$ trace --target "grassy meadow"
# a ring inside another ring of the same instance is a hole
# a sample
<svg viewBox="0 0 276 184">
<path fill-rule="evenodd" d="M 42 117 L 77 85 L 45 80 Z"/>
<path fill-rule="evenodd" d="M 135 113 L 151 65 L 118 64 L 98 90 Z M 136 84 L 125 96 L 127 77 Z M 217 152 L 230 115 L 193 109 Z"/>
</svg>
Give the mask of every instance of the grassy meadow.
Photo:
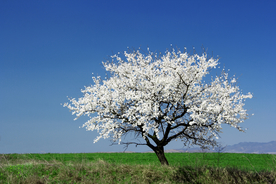
<svg viewBox="0 0 276 184">
<path fill-rule="evenodd" d="M 46 183 L 265 183 L 276 184 L 276 155 L 268 154 L 252 154 L 230 153 L 203 153 L 165 153 L 167 159 L 170 165 L 165 167 L 161 165 L 155 153 L 80 153 L 60 154 L 56 153 L 36 154 L 0 154 L 0 183 L 35 183 L 39 184 Z"/>
</svg>

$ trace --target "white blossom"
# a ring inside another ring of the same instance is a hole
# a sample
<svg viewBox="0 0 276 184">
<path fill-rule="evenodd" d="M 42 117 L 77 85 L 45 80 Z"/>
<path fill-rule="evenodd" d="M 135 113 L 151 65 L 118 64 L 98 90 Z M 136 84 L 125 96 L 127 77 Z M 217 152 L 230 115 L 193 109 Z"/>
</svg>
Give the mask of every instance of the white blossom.
<svg viewBox="0 0 276 184">
<path fill-rule="evenodd" d="M 111 78 L 102 80 L 100 77 L 93 77 L 94 85 L 88 86 L 82 91 L 83 97 L 76 100 L 75 98 L 69 99 L 71 103 L 65 103 L 63 107 L 68 107 L 77 118 L 84 115 L 88 115 L 91 118 L 82 126 L 91 131 L 98 130 L 99 136 L 93 141 L 96 142 L 101 138 L 107 138 L 112 135 L 114 141 L 121 141 L 122 136 L 130 131 L 136 131 L 140 132 L 142 138 L 150 137 L 154 131 L 158 139 L 162 139 L 163 130 L 171 130 L 168 139 L 181 131 L 180 135 L 172 139 L 191 139 L 187 136 L 193 136 L 192 143 L 199 141 L 203 144 L 214 144 L 214 138 L 218 139 L 217 134 L 221 129 L 221 124 L 227 124 L 238 129 L 240 131 L 245 131 L 238 125 L 248 118 L 247 110 L 244 109 L 244 100 L 252 97 L 251 92 L 245 95 L 241 93 L 234 77 L 230 82 L 228 75 L 224 70 L 221 76 L 217 76 L 208 83 L 202 80 L 212 68 L 216 68 L 218 64 L 218 59 L 208 58 L 206 53 L 190 55 L 186 52 L 172 50 L 167 52 L 160 57 L 148 50 L 148 54 L 142 54 L 139 50 L 128 53 L 124 52 L 124 59 L 117 54 L 111 56 L 112 62 L 103 63 L 106 71 L 110 72 Z M 167 127 L 176 127 L 174 130 Z M 198 132 L 198 128 L 202 129 Z"/>
</svg>

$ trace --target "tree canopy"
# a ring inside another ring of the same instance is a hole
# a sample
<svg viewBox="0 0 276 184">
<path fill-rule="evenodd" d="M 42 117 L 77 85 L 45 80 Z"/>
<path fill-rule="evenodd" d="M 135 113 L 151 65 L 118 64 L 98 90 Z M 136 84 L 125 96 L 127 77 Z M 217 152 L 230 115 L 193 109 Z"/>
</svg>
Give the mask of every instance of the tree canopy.
<svg viewBox="0 0 276 184">
<path fill-rule="evenodd" d="M 251 93 L 243 95 L 237 85 L 235 77 L 229 78 L 227 73 L 223 70 L 220 76 L 216 76 L 206 83 L 203 79 L 211 71 L 209 70 L 217 67 L 219 60 L 212 57 L 208 58 L 206 51 L 201 55 L 195 54 L 191 55 L 186 52 L 176 51 L 172 48 L 163 55 L 148 51 L 146 54 L 142 54 L 140 50 L 135 50 L 128 52 L 125 51 L 122 56 L 118 54 L 111 56 L 111 62 L 102 62 L 106 70 L 111 76 L 102 80 L 100 76 L 92 77 L 95 85 L 87 86 L 82 92 L 84 96 L 77 100 L 73 98 L 69 98 L 70 104 L 65 102 L 64 106 L 69 108 L 76 115 L 76 119 L 81 116 L 87 115 L 91 118 L 82 126 L 89 130 L 97 130 L 100 134 L 94 141 L 95 144 L 100 138 L 107 138 L 112 136 L 114 142 L 126 144 L 147 145 L 156 153 L 159 159 L 162 164 L 168 164 L 164 154 L 164 148 L 170 141 L 179 139 L 185 142 L 184 144 L 198 145 L 204 148 L 217 145 L 216 140 L 221 132 L 221 124 L 227 124 L 241 131 L 245 131 L 238 125 L 248 118 L 248 114 L 246 109 L 244 109 L 244 100 L 253 97 Z M 121 137 L 130 132 L 134 132 L 136 136 L 144 139 L 145 143 L 137 142 L 121 142 Z"/>
</svg>

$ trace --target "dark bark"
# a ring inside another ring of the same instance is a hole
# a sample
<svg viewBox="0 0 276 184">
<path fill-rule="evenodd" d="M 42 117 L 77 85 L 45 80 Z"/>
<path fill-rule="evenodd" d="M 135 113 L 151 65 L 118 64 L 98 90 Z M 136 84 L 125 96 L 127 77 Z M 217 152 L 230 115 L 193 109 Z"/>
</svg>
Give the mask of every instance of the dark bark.
<svg viewBox="0 0 276 184">
<path fill-rule="evenodd" d="M 165 156 L 164 151 L 164 146 L 167 145 L 163 143 L 165 142 L 163 141 L 158 140 L 156 133 L 155 133 L 152 135 L 148 134 L 148 135 L 144 137 L 145 142 L 146 140 L 146 145 L 150 147 L 155 153 L 157 156 L 159 160 L 162 165 L 169 165 L 169 164 Z M 142 134 L 142 136 L 145 132 L 143 130 L 141 125 L 138 125 L 138 127 L 139 127 Z M 157 146 L 152 145 L 150 142 L 149 138 L 150 138 L 155 142 Z"/>
<path fill-rule="evenodd" d="M 164 151 L 164 147 L 162 146 L 156 146 L 158 147 L 154 147 L 153 151 L 155 152 L 159 160 L 162 165 L 169 165 L 169 164 L 165 156 Z"/>
</svg>

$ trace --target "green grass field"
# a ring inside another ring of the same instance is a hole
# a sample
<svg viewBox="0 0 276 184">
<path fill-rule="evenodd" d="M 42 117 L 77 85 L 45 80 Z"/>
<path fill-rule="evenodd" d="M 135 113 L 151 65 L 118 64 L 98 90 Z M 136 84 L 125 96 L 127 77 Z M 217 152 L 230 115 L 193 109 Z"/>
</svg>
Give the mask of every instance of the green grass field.
<svg viewBox="0 0 276 184">
<path fill-rule="evenodd" d="M 0 155 L 0 183 L 254 183 L 276 183 L 276 155 L 266 154 L 251 154 L 229 153 L 165 153 L 170 166 L 161 166 L 161 165 L 155 153 L 75 153 L 67 154 L 47 153 L 45 154 L 5 154 Z"/>
<path fill-rule="evenodd" d="M 271 154 L 253 154 L 231 153 L 165 153 L 167 159 L 170 165 L 175 166 L 195 166 L 204 164 L 205 165 L 219 167 L 239 167 L 245 170 L 252 170 L 261 171 L 265 170 L 270 171 L 276 166 L 268 163 L 276 157 L 276 156 Z M 74 153 L 68 154 L 50 153 L 45 154 L 9 154 L 14 159 L 27 159 L 44 160 L 48 161 L 55 160 L 64 163 L 75 161 L 79 162 L 83 160 L 90 161 L 97 161 L 99 158 L 109 163 L 120 164 L 125 164 L 134 165 L 138 164 L 147 165 L 161 165 L 158 159 L 154 153 Z"/>
</svg>

